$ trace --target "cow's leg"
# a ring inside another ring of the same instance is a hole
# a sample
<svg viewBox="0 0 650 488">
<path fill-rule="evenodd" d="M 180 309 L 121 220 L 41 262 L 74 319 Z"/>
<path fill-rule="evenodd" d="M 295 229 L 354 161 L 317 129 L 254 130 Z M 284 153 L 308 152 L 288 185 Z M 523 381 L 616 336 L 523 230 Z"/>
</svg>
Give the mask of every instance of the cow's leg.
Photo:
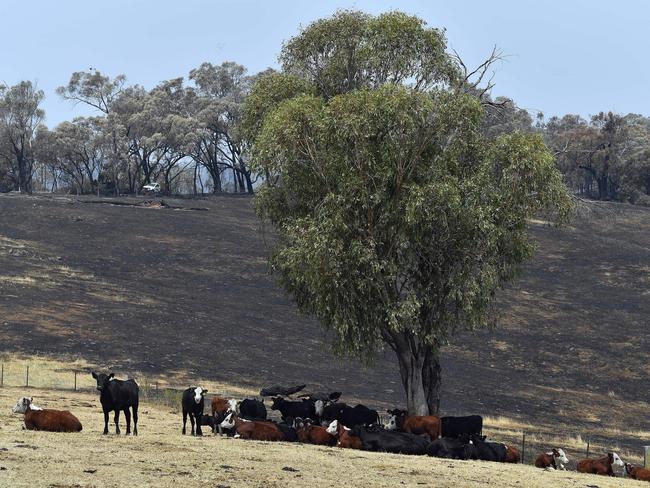
<svg viewBox="0 0 650 488">
<path fill-rule="evenodd" d="M 114 419 L 116 431 L 116 434 L 120 435 L 119 422 L 119 415 L 120 411 L 117 407 L 115 410 Z"/>
<path fill-rule="evenodd" d="M 138 403 L 136 403 L 132 406 L 133 416 L 134 425 L 133 430 L 133 435 L 137 437 L 138 431 L 137 432 L 138 414 Z"/>
<path fill-rule="evenodd" d="M 182 411 L 183 419 L 183 424 L 182 431 L 182 435 L 185 435 L 186 433 L 186 425 L 188 412 L 187 411 L 184 407 Z"/>
<path fill-rule="evenodd" d="M 109 414 L 109 410 L 105 409 L 103 410 L 104 416 L 105 426 L 104 428 L 103 435 L 107 435 L 108 433 Z"/>
<path fill-rule="evenodd" d="M 192 411 L 189 412 L 189 417 L 191 425 L 191 435 L 195 436 L 195 420 L 194 415 Z M 198 424 L 198 421 L 197 422 Z"/>
<path fill-rule="evenodd" d="M 124 414 L 127 428 L 126 432 L 126 436 L 131 434 L 131 414 L 128 406 L 126 409 L 125 407 Z"/>
<path fill-rule="evenodd" d="M 195 416 L 196 422 L 196 435 L 198 436 L 202 436 L 201 420 L 201 416 L 199 415 L 200 416 Z"/>
</svg>

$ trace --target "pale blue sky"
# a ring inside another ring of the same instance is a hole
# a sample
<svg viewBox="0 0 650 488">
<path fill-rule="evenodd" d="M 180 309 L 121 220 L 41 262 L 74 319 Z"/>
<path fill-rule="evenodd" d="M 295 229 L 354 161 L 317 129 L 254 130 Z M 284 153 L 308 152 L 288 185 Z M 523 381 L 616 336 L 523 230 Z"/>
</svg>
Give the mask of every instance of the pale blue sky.
<svg viewBox="0 0 650 488">
<path fill-rule="evenodd" d="M 0 0 L 0 16 L 3 20 L 0 30 L 0 82 L 13 84 L 23 79 L 35 80 L 46 95 L 44 106 L 50 126 L 85 112 L 58 98 L 54 90 L 68 81 L 72 72 L 92 67 L 112 76 L 124 72 L 130 81 L 151 88 L 162 80 L 183 76 L 204 61 L 215 63 L 231 60 L 244 64 L 252 73 L 274 65 L 283 41 L 296 34 L 300 26 L 320 17 L 331 15 L 337 8 L 354 8 L 373 13 L 396 9 L 421 16 L 432 26 L 446 28 L 449 45 L 458 51 L 469 64 L 481 62 L 495 44 L 511 57 L 499 67 L 494 94 L 511 96 L 523 108 L 542 111 L 548 115 L 579 113 L 586 116 L 603 110 L 650 115 L 650 61 L 650 2 L 628 0 L 608 1 L 558 0 L 426 1 L 407 0 L 357 1 L 298 1 L 118 0 Z"/>
</svg>

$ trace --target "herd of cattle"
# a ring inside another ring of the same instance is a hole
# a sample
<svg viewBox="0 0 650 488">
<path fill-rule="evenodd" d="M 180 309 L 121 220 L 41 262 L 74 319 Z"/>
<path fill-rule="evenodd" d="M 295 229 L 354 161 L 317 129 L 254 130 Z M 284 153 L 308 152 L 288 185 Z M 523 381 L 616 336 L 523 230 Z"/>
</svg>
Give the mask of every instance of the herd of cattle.
<svg viewBox="0 0 650 488">
<path fill-rule="evenodd" d="M 351 406 L 339 401 L 340 392 L 306 394 L 297 399 L 285 398 L 305 387 L 301 385 L 294 388 L 274 387 L 260 391 L 261 395 L 272 397 L 271 410 L 280 412 L 281 422 L 267 419 L 267 410 L 263 401 L 252 399 L 239 401 L 216 396 L 212 397 L 210 414 L 205 414 L 205 396 L 207 389 L 196 387 L 188 387 L 182 394 L 182 434 L 186 434 L 186 424 L 189 416 L 192 435 L 202 436 L 202 426 L 209 426 L 212 432 L 252 440 L 297 442 L 373 451 L 415 455 L 427 455 L 441 458 L 516 463 L 521 462 L 517 447 L 487 440 L 482 433 L 483 419 L 478 415 L 458 417 L 412 416 L 402 409 L 388 410 L 389 421 L 383 425 L 377 411 L 362 405 Z M 109 413 L 113 411 L 116 433 L 120 434 L 119 421 L 120 412 L 124 412 L 127 434 L 131 434 L 131 412 L 133 417 L 133 435 L 137 435 L 139 388 L 134 380 L 117 380 L 113 374 L 91 373 L 96 381 L 104 416 L 104 434 L 108 434 Z M 13 413 L 23 413 L 25 429 L 64 432 L 80 432 L 83 426 L 70 411 L 42 409 L 34 405 L 32 398 L 22 397 L 13 409 Z M 624 463 L 616 453 L 610 452 L 604 458 L 580 460 L 577 464 L 577 472 L 614 476 L 613 466 L 624 467 L 626 475 L 634 479 L 650 481 L 650 470 Z M 536 456 L 535 467 L 563 470 L 568 462 L 565 452 L 558 447 Z"/>
</svg>

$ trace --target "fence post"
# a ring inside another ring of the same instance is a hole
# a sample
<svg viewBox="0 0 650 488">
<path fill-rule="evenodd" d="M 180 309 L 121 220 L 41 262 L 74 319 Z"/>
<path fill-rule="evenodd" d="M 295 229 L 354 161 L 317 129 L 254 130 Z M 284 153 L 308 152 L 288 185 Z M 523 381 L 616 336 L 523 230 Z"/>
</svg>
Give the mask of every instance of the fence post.
<svg viewBox="0 0 650 488">
<path fill-rule="evenodd" d="M 525 462 L 525 453 L 526 439 L 526 435 L 525 430 L 522 434 L 522 448 L 521 463 L 524 464 Z"/>
<path fill-rule="evenodd" d="M 26 366 L 26 387 L 30 386 L 29 385 L 29 366 Z"/>
<path fill-rule="evenodd" d="M 2 363 L 0 367 L 0 387 L 4 386 L 4 363 Z"/>
<path fill-rule="evenodd" d="M 644 446 L 644 467 L 647 468 L 650 466 L 650 446 Z"/>
<path fill-rule="evenodd" d="M 587 443 L 587 447 L 586 458 L 589 458 L 590 448 L 590 444 L 588 440 Z"/>
<path fill-rule="evenodd" d="M 77 373 L 75 370 L 74 375 L 74 391 L 78 390 L 77 389 Z"/>
</svg>

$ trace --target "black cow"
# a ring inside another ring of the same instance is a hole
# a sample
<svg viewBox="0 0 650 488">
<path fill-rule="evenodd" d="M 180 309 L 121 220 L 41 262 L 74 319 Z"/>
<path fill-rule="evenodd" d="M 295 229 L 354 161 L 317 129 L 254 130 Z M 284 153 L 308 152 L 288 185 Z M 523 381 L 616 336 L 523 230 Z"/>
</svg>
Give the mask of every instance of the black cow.
<svg viewBox="0 0 650 488">
<path fill-rule="evenodd" d="M 322 421 L 330 423 L 335 420 L 337 420 L 341 413 L 344 408 L 348 407 L 347 403 L 341 402 L 335 402 L 325 405 L 323 409 Z"/>
<path fill-rule="evenodd" d="M 470 436 L 470 442 L 465 447 L 466 460 L 467 459 L 500 462 L 505 462 L 506 458 L 507 449 L 505 445 L 501 443 L 491 442 L 482 440 L 480 436 Z"/>
<path fill-rule="evenodd" d="M 207 390 L 200 387 L 189 387 L 183 392 L 182 399 L 182 409 L 183 423 L 182 434 L 186 435 L 186 426 L 187 416 L 189 415 L 191 426 L 191 435 L 195 435 L 195 419 L 196 421 L 196 436 L 202 436 L 201 421 L 203 414 L 205 401 L 204 400 L 204 396 Z"/>
<path fill-rule="evenodd" d="M 274 397 L 271 409 L 280 411 L 282 420 L 290 424 L 295 418 L 299 417 L 304 419 L 308 418 L 318 422 L 323 412 L 323 401 L 317 401 L 306 400 L 298 401 L 289 401 L 279 397 Z"/>
<path fill-rule="evenodd" d="M 267 420 L 267 411 L 265 406 L 263 402 L 257 400 L 251 399 L 246 399 L 241 401 L 239 405 L 239 417 L 252 420 Z"/>
<path fill-rule="evenodd" d="M 422 436 L 403 432 L 388 431 L 375 426 L 368 427 L 358 426 L 351 429 L 350 434 L 359 437 L 362 444 L 362 449 L 372 451 L 416 455 L 426 454 L 430 441 Z"/>
<path fill-rule="evenodd" d="M 204 414 L 200 416 L 200 422 L 199 422 L 201 426 L 209 426 L 214 435 L 215 434 L 216 434 L 217 427 L 218 425 L 217 420 L 215 416 Z"/>
<path fill-rule="evenodd" d="M 130 425 L 131 415 L 129 408 L 132 408 L 134 425 L 133 435 L 137 435 L 138 410 L 139 400 L 139 388 L 137 384 L 133 379 L 125 380 L 120 380 L 114 379 L 114 373 L 107 374 L 92 372 L 92 377 L 97 381 L 97 388 L 100 392 L 100 401 L 103 409 L 105 425 L 103 433 L 104 435 L 108 434 L 108 429 L 109 411 L 115 411 L 114 419 L 116 430 L 116 434 L 120 434 L 119 423 L 119 412 L 123 411 L 125 416 L 127 429 L 126 432 L 127 435 L 131 433 Z"/>
<path fill-rule="evenodd" d="M 445 437 L 437 439 L 431 442 L 427 448 L 427 455 L 436 457 L 451 459 L 459 459 L 463 460 L 467 458 L 466 446 L 469 444 L 469 436 L 462 436 L 458 437 Z"/>
<path fill-rule="evenodd" d="M 332 392 L 328 393 L 324 392 L 316 392 L 312 393 L 306 393 L 297 396 L 300 398 L 306 398 L 315 401 L 320 400 L 326 403 L 333 402 L 337 401 L 340 397 L 342 393 L 340 392 Z"/>
<path fill-rule="evenodd" d="M 441 418 L 441 437 L 457 437 L 465 435 L 482 435 L 483 419 L 480 415 L 472 415 L 468 416 L 446 416 Z"/>
<path fill-rule="evenodd" d="M 298 437 L 296 429 L 293 426 L 283 422 L 279 423 L 274 423 L 280 430 L 283 433 L 285 442 L 298 442 Z"/>
<path fill-rule="evenodd" d="M 331 420 L 338 420 L 345 426 L 350 428 L 361 425 L 380 424 L 378 412 L 363 405 L 359 404 L 354 407 L 350 407 L 342 403 L 343 407 L 339 409 L 335 417 Z"/>
</svg>

